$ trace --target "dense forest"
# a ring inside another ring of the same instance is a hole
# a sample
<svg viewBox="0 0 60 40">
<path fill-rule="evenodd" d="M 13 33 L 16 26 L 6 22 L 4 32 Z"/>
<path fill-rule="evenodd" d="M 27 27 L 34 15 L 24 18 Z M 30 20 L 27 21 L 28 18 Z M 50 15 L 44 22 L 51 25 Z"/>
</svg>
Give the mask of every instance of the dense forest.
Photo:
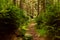
<svg viewBox="0 0 60 40">
<path fill-rule="evenodd" d="M 60 40 L 60 0 L 0 0 L 0 40 Z"/>
</svg>

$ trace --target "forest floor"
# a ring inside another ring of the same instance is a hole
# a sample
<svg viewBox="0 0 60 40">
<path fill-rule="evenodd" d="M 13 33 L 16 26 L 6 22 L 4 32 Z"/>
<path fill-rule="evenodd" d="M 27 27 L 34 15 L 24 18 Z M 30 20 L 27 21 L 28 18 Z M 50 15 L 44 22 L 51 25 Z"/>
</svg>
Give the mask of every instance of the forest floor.
<svg viewBox="0 0 60 40">
<path fill-rule="evenodd" d="M 39 36 L 36 31 L 35 28 L 35 24 L 37 23 L 31 22 L 28 26 L 29 31 L 28 29 L 26 33 L 31 34 L 33 38 L 32 40 L 46 40 L 44 38 Z"/>
</svg>

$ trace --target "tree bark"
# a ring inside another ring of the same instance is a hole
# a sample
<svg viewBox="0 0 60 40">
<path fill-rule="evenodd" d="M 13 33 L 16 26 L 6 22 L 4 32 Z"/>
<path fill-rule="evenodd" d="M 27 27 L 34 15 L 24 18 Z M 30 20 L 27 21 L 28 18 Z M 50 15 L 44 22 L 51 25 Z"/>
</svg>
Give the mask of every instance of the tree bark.
<svg viewBox="0 0 60 40">
<path fill-rule="evenodd" d="M 40 2 L 39 1 L 41 0 L 38 0 L 38 16 L 39 14 L 39 4 Z"/>
</svg>

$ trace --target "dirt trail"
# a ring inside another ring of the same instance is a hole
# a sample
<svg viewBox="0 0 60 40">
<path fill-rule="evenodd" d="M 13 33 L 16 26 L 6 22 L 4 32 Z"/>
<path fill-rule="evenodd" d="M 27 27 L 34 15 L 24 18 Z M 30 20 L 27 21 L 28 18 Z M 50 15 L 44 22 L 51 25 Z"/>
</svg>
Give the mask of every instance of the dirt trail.
<svg viewBox="0 0 60 40">
<path fill-rule="evenodd" d="M 35 23 L 33 21 L 31 24 L 30 22 L 28 29 L 30 30 L 27 30 L 27 33 L 31 34 L 33 38 L 33 40 L 40 40 L 40 38 L 36 32 L 34 26 L 35 28 Z M 41 40 L 43 40 L 42 38 Z"/>
</svg>

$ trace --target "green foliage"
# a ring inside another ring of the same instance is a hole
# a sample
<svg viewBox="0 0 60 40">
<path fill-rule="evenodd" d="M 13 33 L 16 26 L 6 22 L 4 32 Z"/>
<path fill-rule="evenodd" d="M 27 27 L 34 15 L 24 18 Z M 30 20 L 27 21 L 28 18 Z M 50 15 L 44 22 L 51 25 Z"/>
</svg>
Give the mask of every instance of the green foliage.
<svg viewBox="0 0 60 40">
<path fill-rule="evenodd" d="M 0 0 L 0 10 L 3 9 L 4 9 L 13 4 L 11 0 Z"/>
<path fill-rule="evenodd" d="M 47 32 L 48 31 L 44 28 L 40 29 L 37 29 L 37 32 L 39 36 L 41 36 L 45 37 Z"/>
<path fill-rule="evenodd" d="M 25 40 L 32 40 L 32 35 L 30 34 L 25 34 L 24 39 Z"/>
<path fill-rule="evenodd" d="M 18 8 L 12 4 L 8 4 L 6 3 L 7 1 L 5 0 L 5 1 L 0 0 L 1 2 L 0 4 L 1 6 L 0 6 L 0 28 L 2 31 L 4 30 L 4 32 L 7 31 L 9 32 L 11 31 L 12 32 L 14 30 L 18 29 L 22 25 L 28 20 L 28 17 L 25 16 L 24 14 L 24 11 L 22 9 Z M 5 1 L 6 1 L 6 2 Z M 2 4 L 3 3 L 3 4 Z M 4 4 L 5 3 L 5 4 Z"/>
<path fill-rule="evenodd" d="M 18 8 L 15 7 L 15 6 L 11 6 L 5 9 L 2 9 L 0 12 L 0 18 L 11 18 L 17 20 L 16 22 L 20 22 L 20 24 L 22 24 L 27 20 L 27 16 L 26 18 L 25 15 L 24 16 L 23 11 Z"/>
<path fill-rule="evenodd" d="M 51 37 L 53 37 L 60 36 L 59 32 L 60 34 L 59 30 L 60 32 L 60 24 L 59 26 L 60 22 L 60 3 L 56 3 L 55 5 L 49 4 L 46 5 L 46 11 L 41 13 L 36 19 L 37 24 L 37 28 L 41 30 L 39 31 L 43 31 L 40 29 L 43 29 L 48 32 L 46 33 Z M 45 33 L 44 32 L 44 34 L 45 34 Z"/>
</svg>

